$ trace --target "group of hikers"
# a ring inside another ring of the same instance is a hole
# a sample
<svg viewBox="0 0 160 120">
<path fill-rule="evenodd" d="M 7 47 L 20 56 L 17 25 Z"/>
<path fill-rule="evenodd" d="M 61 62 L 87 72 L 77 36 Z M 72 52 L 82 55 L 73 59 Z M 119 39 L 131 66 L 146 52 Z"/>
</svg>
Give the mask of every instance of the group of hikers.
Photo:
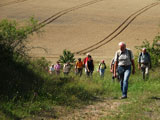
<svg viewBox="0 0 160 120">
<path fill-rule="evenodd" d="M 92 76 L 92 74 L 94 70 L 95 66 L 94 68 L 94 64 L 93 59 L 89 53 L 87 53 L 87 58 L 86 56 L 82 62 L 81 58 L 78 58 L 78 59 L 75 64 L 75 74 L 81 76 L 83 72 L 83 67 L 84 69 L 84 70 L 87 76 Z M 59 61 L 56 61 L 58 62 L 54 65 L 51 65 L 50 69 L 49 70 L 49 71 L 51 74 L 54 73 L 57 75 L 59 75 L 61 70 L 61 66 L 62 67 Z M 106 69 L 106 65 L 104 61 L 105 60 L 102 60 L 99 65 L 98 68 L 98 70 L 97 70 L 100 74 L 101 77 L 104 77 L 105 69 Z M 70 72 L 72 65 L 71 66 L 70 62 L 66 62 L 63 66 L 63 71 L 64 75 L 68 75 Z"/>
<path fill-rule="evenodd" d="M 128 82 L 131 73 L 134 74 L 135 72 L 135 66 L 134 59 L 132 51 L 126 48 L 126 44 L 124 42 L 120 42 L 119 45 L 119 49 L 120 50 L 116 51 L 115 56 L 112 61 L 111 63 L 110 70 L 112 74 L 112 78 L 113 80 L 116 78 L 120 81 L 121 85 L 122 96 L 121 99 L 123 99 L 127 98 Z M 86 58 L 82 61 L 81 58 L 78 58 L 78 60 L 75 65 L 75 73 L 80 76 L 82 75 L 83 67 L 85 70 L 85 72 L 87 76 L 92 76 L 92 74 L 94 70 L 94 64 L 93 59 L 89 53 L 88 53 Z M 146 48 L 142 48 L 142 50 L 138 58 L 138 70 L 139 68 L 142 72 L 143 79 L 147 79 L 145 78 L 148 77 L 149 73 L 149 70 L 152 66 L 151 62 L 150 55 L 146 50 Z M 106 69 L 106 65 L 104 60 L 102 60 L 99 64 L 98 68 L 97 72 L 98 71 L 101 77 L 104 77 L 105 69 Z M 60 73 L 61 66 L 59 62 L 59 61 L 56 62 L 58 63 L 50 68 L 50 73 L 52 73 L 52 68 L 56 74 L 59 75 Z M 63 67 L 63 71 L 64 75 L 68 75 L 71 69 L 71 66 L 70 62 L 66 62 Z M 131 68 L 132 66 L 132 70 Z"/>
</svg>

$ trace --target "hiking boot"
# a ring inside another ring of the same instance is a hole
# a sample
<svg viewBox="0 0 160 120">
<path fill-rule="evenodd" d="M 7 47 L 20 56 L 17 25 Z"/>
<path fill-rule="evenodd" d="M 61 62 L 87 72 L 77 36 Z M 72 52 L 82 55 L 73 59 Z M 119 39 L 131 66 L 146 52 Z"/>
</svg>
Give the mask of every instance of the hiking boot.
<svg viewBox="0 0 160 120">
<path fill-rule="evenodd" d="M 128 97 L 126 96 L 122 96 L 121 99 L 126 99 Z"/>
</svg>

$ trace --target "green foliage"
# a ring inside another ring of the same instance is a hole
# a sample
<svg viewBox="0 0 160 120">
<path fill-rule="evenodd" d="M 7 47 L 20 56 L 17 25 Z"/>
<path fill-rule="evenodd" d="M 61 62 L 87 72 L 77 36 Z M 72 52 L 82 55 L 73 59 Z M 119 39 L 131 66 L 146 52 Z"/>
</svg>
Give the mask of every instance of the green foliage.
<svg viewBox="0 0 160 120">
<path fill-rule="evenodd" d="M 153 41 L 152 45 L 151 43 L 150 45 L 149 41 L 145 40 L 147 41 L 143 41 L 143 44 L 140 46 L 136 46 L 137 49 L 140 50 L 145 47 L 147 49 L 147 53 L 148 51 L 151 57 L 152 65 L 155 66 L 159 65 L 160 61 L 160 35 L 157 35 Z"/>
<path fill-rule="evenodd" d="M 18 26 L 18 25 L 15 21 L 3 20 L 0 22 L 0 51 L 4 53 L 2 56 L 13 56 L 16 52 L 16 55 L 22 55 L 24 56 L 25 55 L 26 45 L 25 47 L 27 40 L 27 36 L 32 33 L 32 32 L 36 25 L 36 22 L 32 17 L 30 21 L 26 26 L 20 26 L 22 27 Z"/>
<path fill-rule="evenodd" d="M 69 51 L 65 49 L 63 52 L 63 55 L 61 55 L 59 61 L 61 62 L 59 63 L 64 63 L 68 62 L 72 63 L 75 62 L 74 54 Z"/>
<path fill-rule="evenodd" d="M 25 46 L 27 42 L 27 36 L 32 33 L 32 31 L 34 28 L 36 23 L 34 19 L 32 18 L 29 23 L 25 26 L 22 26 L 18 25 L 15 21 L 3 20 L 0 23 L 0 77 L 1 75 L 0 84 L 0 96 L 5 96 L 11 98 L 14 96 L 19 96 L 19 97 L 23 96 L 27 97 L 27 93 L 33 90 L 38 90 L 39 83 L 41 83 L 42 79 L 33 69 L 29 69 L 28 66 L 30 66 L 31 62 L 29 58 L 27 58 L 25 51 L 27 50 L 26 46 Z M 37 87 L 35 86 L 38 85 Z"/>
<path fill-rule="evenodd" d="M 29 65 L 29 67 L 33 69 L 33 70 L 39 72 L 37 71 L 47 72 L 48 70 L 48 66 L 52 63 L 48 61 L 43 57 L 38 59 L 32 60 L 30 67 Z"/>
</svg>

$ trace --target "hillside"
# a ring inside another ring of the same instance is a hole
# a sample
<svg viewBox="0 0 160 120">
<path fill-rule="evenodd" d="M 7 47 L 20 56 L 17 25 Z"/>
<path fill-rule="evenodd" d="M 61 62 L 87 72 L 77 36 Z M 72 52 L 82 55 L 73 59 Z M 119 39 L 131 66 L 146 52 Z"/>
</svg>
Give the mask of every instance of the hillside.
<svg viewBox="0 0 160 120">
<path fill-rule="evenodd" d="M 46 25 L 41 29 L 45 31 L 42 35 L 35 35 L 31 38 L 31 42 L 29 46 L 36 47 L 30 53 L 31 55 L 39 57 L 43 56 L 55 63 L 58 56 L 62 53 L 63 49 L 67 49 L 73 51 L 71 52 L 76 52 L 89 47 L 94 44 L 104 39 L 111 33 L 133 13 L 147 6 L 157 2 L 157 0 L 136 0 L 132 1 L 124 0 L 119 1 L 115 0 L 110 1 L 104 0 L 91 0 L 93 1 L 85 0 L 71 0 L 67 1 L 63 0 L 46 0 L 48 1 L 40 0 L 20 0 L 15 3 L 16 0 L 5 0 L 0 2 L 0 19 L 6 18 L 11 19 L 15 19 L 19 21 L 25 20 L 32 16 L 33 16 L 40 21 L 49 20 Z M 94 59 L 98 60 L 105 59 L 109 63 L 115 52 L 118 48 L 117 44 L 121 41 L 126 42 L 128 48 L 132 49 L 136 53 L 134 46 L 139 45 L 146 39 L 151 42 L 156 34 L 159 32 L 159 14 L 160 8 L 158 4 L 147 9 L 138 16 L 133 16 L 129 21 L 134 18 L 130 25 L 125 28 L 123 32 L 122 32 L 107 44 L 103 43 L 97 50 L 96 47 L 93 51 L 89 51 L 92 55 Z M 61 12 L 58 16 L 53 17 L 55 14 Z M 76 55 L 76 57 L 85 57 L 82 55 Z M 49 52 L 45 52 L 44 50 L 45 49 Z M 109 40 L 108 38 L 105 42 Z M 43 47 L 44 49 L 39 49 Z M 121 30 L 120 29 L 117 33 Z"/>
</svg>

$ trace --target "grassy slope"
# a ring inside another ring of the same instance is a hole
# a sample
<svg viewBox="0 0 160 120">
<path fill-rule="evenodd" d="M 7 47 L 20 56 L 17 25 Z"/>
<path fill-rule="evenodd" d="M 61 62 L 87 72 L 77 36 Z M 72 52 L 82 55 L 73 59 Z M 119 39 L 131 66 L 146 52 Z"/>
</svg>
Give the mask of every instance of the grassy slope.
<svg viewBox="0 0 160 120">
<path fill-rule="evenodd" d="M 96 96 L 103 96 L 114 99 L 118 100 L 121 95 L 119 83 L 118 82 L 112 83 L 111 79 L 111 75 L 108 70 L 105 78 L 101 79 L 97 73 L 95 73 L 93 78 L 87 78 L 84 76 L 80 78 L 73 75 L 66 77 L 57 78 L 53 78 L 52 80 L 47 79 L 42 89 L 45 90 L 39 95 L 34 95 L 29 101 L 21 100 L 15 102 L 14 99 L 7 101 L 1 101 L 1 110 L 0 114 L 2 118 L 7 119 L 11 118 L 12 119 L 24 118 L 31 115 L 39 115 L 44 111 L 48 111 L 52 112 L 52 117 L 55 118 L 60 116 L 63 110 L 57 111 L 55 106 L 65 106 L 68 108 L 76 108 L 82 105 L 87 105 L 94 102 Z M 158 113 L 160 112 L 160 99 L 159 101 L 160 96 L 159 92 L 160 88 L 160 80 L 159 69 L 156 69 L 156 71 L 152 72 L 149 80 L 145 81 L 141 80 L 141 75 L 138 71 L 135 76 L 131 76 L 129 84 L 129 95 L 128 93 L 129 98 L 120 106 L 118 110 L 112 112 L 112 114 L 100 119 L 127 120 L 129 119 L 132 120 L 138 119 L 143 120 L 151 119 L 155 120 L 157 115 L 159 117 Z M 4 118 L 8 116 L 9 118 Z"/>
</svg>

